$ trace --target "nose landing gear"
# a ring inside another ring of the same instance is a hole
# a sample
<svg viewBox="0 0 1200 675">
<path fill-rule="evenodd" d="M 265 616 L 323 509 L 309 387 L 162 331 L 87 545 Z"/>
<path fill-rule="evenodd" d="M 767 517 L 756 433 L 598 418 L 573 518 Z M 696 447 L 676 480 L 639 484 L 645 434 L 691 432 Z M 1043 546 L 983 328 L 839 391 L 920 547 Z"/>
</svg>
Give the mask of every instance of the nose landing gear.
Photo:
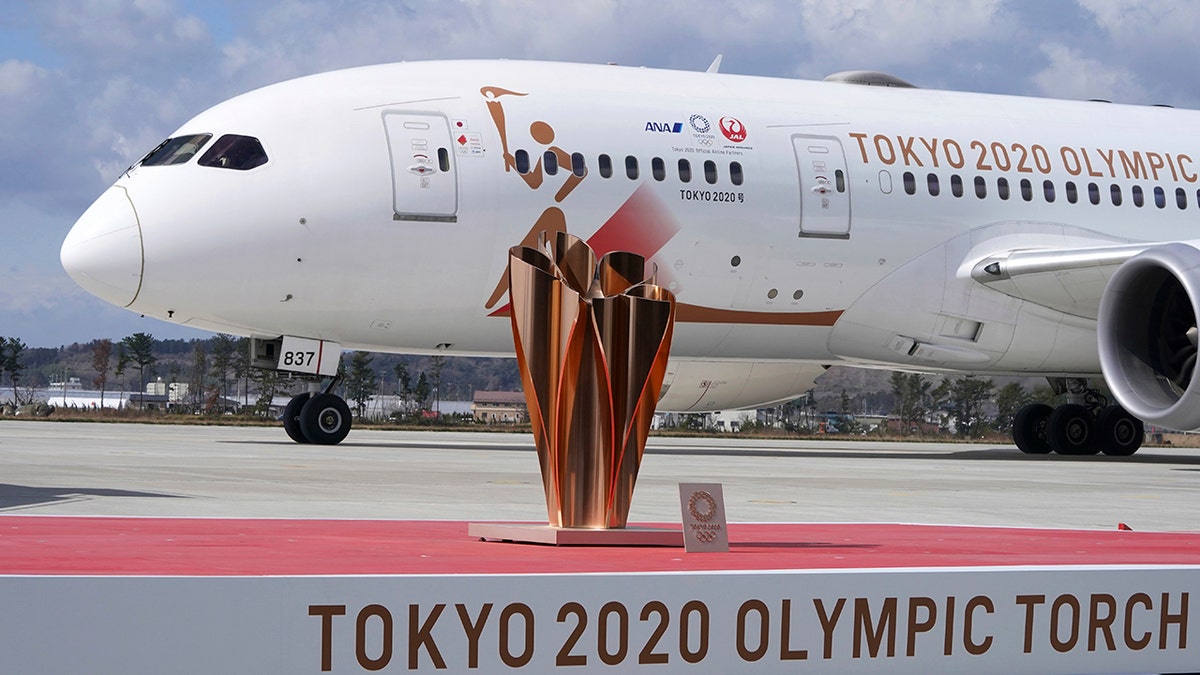
<svg viewBox="0 0 1200 675">
<path fill-rule="evenodd" d="M 285 431 L 292 440 L 298 443 L 310 443 L 320 445 L 335 445 L 343 441 L 353 425 L 349 407 L 342 398 L 330 392 L 336 385 L 340 378 L 334 378 L 322 392 L 315 393 L 307 392 L 293 397 L 286 406 L 282 418 Z"/>
</svg>

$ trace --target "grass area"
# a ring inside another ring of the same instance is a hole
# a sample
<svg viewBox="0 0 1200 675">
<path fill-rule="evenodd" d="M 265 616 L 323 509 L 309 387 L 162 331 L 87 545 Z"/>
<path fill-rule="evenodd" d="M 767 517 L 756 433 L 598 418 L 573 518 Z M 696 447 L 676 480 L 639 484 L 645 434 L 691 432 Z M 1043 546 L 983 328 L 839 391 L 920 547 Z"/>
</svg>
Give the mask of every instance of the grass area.
<svg viewBox="0 0 1200 675">
<path fill-rule="evenodd" d="M 249 415 L 206 415 L 174 414 L 152 411 L 103 409 L 99 410 L 77 410 L 60 408 L 48 417 L 18 416 L 0 416 L 0 423 L 11 420 L 33 421 L 123 423 L 204 426 L 263 427 L 282 426 L 280 421 Z M 650 435 L 661 437 L 703 437 L 718 438 L 734 436 L 744 438 L 790 440 L 825 440 L 893 442 L 966 443 L 996 445 L 1011 445 L 1011 439 L 1005 434 L 993 432 L 978 438 L 964 439 L 949 435 L 917 436 L 882 435 L 874 433 L 865 435 L 839 434 L 831 435 L 794 433 L 782 429 L 751 426 L 735 433 L 699 430 L 673 429 L 653 430 Z M 409 423 L 355 419 L 354 427 L 360 429 L 387 430 L 464 431 L 495 433 L 531 433 L 530 425 L 488 425 L 452 421 Z M 1200 434 L 1164 433 L 1160 444 L 1148 433 L 1145 445 L 1151 447 L 1200 447 Z"/>
</svg>

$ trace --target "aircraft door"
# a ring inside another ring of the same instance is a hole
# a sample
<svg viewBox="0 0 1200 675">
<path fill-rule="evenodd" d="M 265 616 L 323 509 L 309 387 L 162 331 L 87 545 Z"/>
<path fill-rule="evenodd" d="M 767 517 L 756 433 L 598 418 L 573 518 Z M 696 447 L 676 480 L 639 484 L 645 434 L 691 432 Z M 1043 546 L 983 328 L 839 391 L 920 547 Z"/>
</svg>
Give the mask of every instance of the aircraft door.
<svg viewBox="0 0 1200 675">
<path fill-rule="evenodd" d="M 394 220 L 455 222 L 457 210 L 457 180 L 448 121 L 444 116 L 433 114 L 384 112 L 383 118 L 392 166 Z"/>
<path fill-rule="evenodd" d="M 795 135 L 792 139 L 799 174 L 800 200 L 799 237 L 849 238 L 851 214 L 845 156 L 840 141 L 835 137 Z"/>
</svg>

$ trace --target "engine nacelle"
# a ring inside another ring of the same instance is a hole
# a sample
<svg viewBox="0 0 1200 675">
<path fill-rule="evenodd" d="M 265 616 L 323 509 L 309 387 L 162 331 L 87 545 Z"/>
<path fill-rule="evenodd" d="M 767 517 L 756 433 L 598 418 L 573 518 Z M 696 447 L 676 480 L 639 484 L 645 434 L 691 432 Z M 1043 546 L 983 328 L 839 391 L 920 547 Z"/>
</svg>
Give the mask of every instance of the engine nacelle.
<svg viewBox="0 0 1200 675">
<path fill-rule="evenodd" d="M 826 371 L 824 367 L 817 364 L 786 362 L 767 362 L 672 360 L 668 366 L 661 395 L 656 408 L 659 412 L 706 412 L 762 407 L 799 397 L 814 386 L 813 381 Z"/>
<path fill-rule="evenodd" d="M 1148 249 L 1126 261 L 1112 275 L 1102 297 L 1098 316 L 1097 335 L 1101 367 L 1106 381 L 1115 397 L 1127 411 L 1146 422 L 1172 429 L 1189 430 L 1200 428 L 1200 382 L 1196 368 L 1197 350 L 1197 317 L 1200 313 L 1200 250 L 1188 244 L 1172 243 Z"/>
</svg>

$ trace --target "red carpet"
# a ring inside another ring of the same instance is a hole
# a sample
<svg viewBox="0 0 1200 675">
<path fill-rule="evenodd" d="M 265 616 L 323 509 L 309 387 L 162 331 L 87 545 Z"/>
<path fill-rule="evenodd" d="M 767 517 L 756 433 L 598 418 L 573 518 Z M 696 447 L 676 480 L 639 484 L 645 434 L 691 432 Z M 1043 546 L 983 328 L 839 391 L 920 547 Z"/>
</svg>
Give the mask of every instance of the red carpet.
<svg viewBox="0 0 1200 675">
<path fill-rule="evenodd" d="M 883 524 L 730 524 L 730 553 L 688 554 L 678 548 L 554 547 L 480 541 L 467 537 L 467 522 L 458 521 L 284 520 L 0 516 L 0 575 L 182 575 L 186 576 L 487 574 L 729 571 L 966 566 L 1200 564 L 1200 533 L 1057 530 Z"/>
</svg>

